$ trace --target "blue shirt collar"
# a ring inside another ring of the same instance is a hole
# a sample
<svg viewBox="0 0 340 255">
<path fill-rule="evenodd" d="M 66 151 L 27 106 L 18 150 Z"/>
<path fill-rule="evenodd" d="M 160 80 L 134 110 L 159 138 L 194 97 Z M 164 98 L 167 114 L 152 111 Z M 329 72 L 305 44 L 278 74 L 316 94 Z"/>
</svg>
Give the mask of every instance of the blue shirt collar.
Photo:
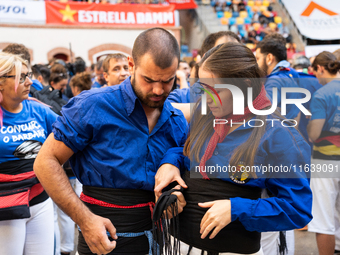
<svg viewBox="0 0 340 255">
<path fill-rule="evenodd" d="M 122 93 L 125 103 L 125 107 L 127 111 L 129 117 L 135 108 L 136 101 L 137 97 L 132 87 L 131 82 L 130 80 L 131 76 L 130 77 L 124 80 L 121 84 L 121 89 Z"/>
<path fill-rule="evenodd" d="M 141 106 L 141 103 L 135 93 L 132 87 L 131 80 L 130 82 L 131 77 L 132 76 L 130 76 L 121 83 L 121 89 L 122 93 L 125 103 L 125 105 L 128 116 L 132 115 L 131 114 L 134 110 L 136 106 L 136 100 L 138 101 Z M 178 115 L 175 109 L 167 99 L 164 103 L 163 108 L 160 119 L 159 118 L 158 122 L 163 122 L 161 119 L 167 120 L 169 116 L 174 115 Z"/>
<path fill-rule="evenodd" d="M 280 69 L 280 67 L 288 68 L 290 67 L 290 63 L 288 61 L 284 60 L 281 61 L 276 65 L 271 73 L 272 74 L 278 72 Z"/>
</svg>

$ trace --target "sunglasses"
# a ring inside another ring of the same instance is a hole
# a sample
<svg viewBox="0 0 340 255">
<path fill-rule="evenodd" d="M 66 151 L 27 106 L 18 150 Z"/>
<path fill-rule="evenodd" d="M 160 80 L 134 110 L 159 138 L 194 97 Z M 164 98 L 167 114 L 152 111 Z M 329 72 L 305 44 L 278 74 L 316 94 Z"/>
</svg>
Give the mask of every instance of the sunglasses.
<svg viewBox="0 0 340 255">
<path fill-rule="evenodd" d="M 25 74 L 23 73 L 21 73 L 19 81 L 19 83 L 23 83 L 25 82 L 27 77 L 30 79 L 32 78 L 32 72 L 29 72 Z M 9 78 L 14 78 L 17 76 L 15 75 L 9 75 L 7 76 L 2 76 L 0 77 Z"/>
</svg>

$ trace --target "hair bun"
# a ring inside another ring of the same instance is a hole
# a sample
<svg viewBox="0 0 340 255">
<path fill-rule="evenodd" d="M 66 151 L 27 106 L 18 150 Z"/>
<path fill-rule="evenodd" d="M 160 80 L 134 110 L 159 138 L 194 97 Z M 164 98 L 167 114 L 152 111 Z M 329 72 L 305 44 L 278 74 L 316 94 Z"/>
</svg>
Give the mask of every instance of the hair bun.
<svg viewBox="0 0 340 255">
<path fill-rule="evenodd" d="M 86 83 L 90 83 L 92 82 L 91 78 L 91 74 L 87 72 L 83 72 L 82 74 L 81 72 L 80 78 L 82 81 L 82 82 Z"/>
<path fill-rule="evenodd" d="M 328 64 L 328 69 L 330 73 L 336 74 L 340 69 L 340 61 L 336 60 L 332 61 Z"/>
<path fill-rule="evenodd" d="M 64 73 L 62 74 L 67 74 L 67 70 L 66 69 L 63 65 L 59 64 L 54 64 L 56 65 L 53 65 L 51 69 L 51 73 L 55 73 L 59 74 Z"/>
</svg>

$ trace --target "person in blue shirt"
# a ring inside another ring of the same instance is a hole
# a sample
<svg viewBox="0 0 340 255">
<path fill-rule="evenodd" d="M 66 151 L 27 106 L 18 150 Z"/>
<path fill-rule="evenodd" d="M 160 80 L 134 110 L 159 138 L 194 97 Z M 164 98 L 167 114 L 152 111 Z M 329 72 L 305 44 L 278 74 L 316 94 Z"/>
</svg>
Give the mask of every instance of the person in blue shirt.
<svg viewBox="0 0 340 255">
<path fill-rule="evenodd" d="M 151 213 L 154 201 L 154 177 L 162 158 L 169 148 L 180 146 L 185 140 L 187 129 L 187 123 L 182 113 L 173 107 L 166 99 L 173 85 L 179 60 L 179 46 L 174 36 L 162 28 L 152 28 L 143 32 L 136 38 L 129 62 L 129 70 L 132 75 L 119 85 L 108 87 L 98 90 L 85 91 L 70 100 L 62 110 L 62 115 L 54 124 L 53 134 L 49 137 L 38 156 L 34 168 L 39 179 L 57 205 L 74 220 L 81 230 L 78 245 L 78 254 L 124 254 L 145 255 L 151 252 L 149 243 L 152 226 Z M 73 191 L 61 166 L 69 158 L 73 172 L 83 185 L 83 193 L 80 200 Z"/>
<path fill-rule="evenodd" d="M 106 81 L 104 76 L 103 61 L 104 60 L 100 60 L 96 63 L 95 68 L 95 77 L 93 81 L 92 88 L 100 88 L 106 84 Z"/>
<path fill-rule="evenodd" d="M 189 103 L 196 103 L 202 93 L 201 86 L 196 83 L 194 83 L 190 88 L 176 89 L 170 93 L 168 99 L 172 104 L 176 108 L 182 111 L 189 123 L 190 120 L 190 115 L 191 109 Z M 220 31 L 218 32 L 209 34 L 205 39 L 202 44 L 200 52 L 202 56 L 208 51 L 214 47 L 224 43 L 231 42 L 236 42 L 241 43 L 240 39 L 236 33 L 229 31 Z M 196 66 L 194 66 L 191 70 L 190 78 L 190 82 L 193 82 L 197 75 Z"/>
<path fill-rule="evenodd" d="M 176 89 L 182 89 L 190 87 L 190 84 L 188 80 L 189 78 L 191 69 L 190 69 L 189 65 L 186 61 L 182 60 L 180 60 L 179 66 L 177 71 L 176 74 Z"/>
<path fill-rule="evenodd" d="M 16 55 L 1 52 L 0 57 L 0 201 L 0 254 L 41 254 L 52 255 L 54 245 L 53 222 L 53 208 L 52 201 L 42 187 L 33 171 L 33 163 L 42 145 L 47 137 L 52 131 L 52 124 L 58 117 L 48 107 L 28 97 L 31 84 L 30 75 L 28 62 Z"/>
<path fill-rule="evenodd" d="M 33 67 L 32 65 L 32 76 L 33 74 L 32 79 L 33 77 L 32 82 L 32 88 L 33 86 L 36 90 L 40 90 L 43 89 L 43 84 L 42 86 L 43 79 L 42 75 L 39 69 L 39 67 L 38 65 L 34 65 Z"/>
<path fill-rule="evenodd" d="M 319 88 L 323 87 L 322 86 L 314 75 L 309 74 L 308 71 L 311 65 L 309 59 L 304 56 L 299 56 L 299 57 L 295 59 L 292 66 L 298 73 L 299 79 L 298 77 L 297 81 L 300 87 L 307 89 L 310 93 L 312 96 Z M 305 114 L 301 114 L 298 128 L 301 133 L 305 139 L 309 144 L 311 147 L 311 154 L 312 152 L 313 144 L 309 139 L 307 131 L 307 126 L 309 122 L 310 118 L 309 115 L 307 118 Z M 311 99 L 309 101 L 303 104 L 303 105 L 306 109 L 310 110 Z"/>
<path fill-rule="evenodd" d="M 277 88 L 277 106 L 281 108 L 281 89 L 285 87 L 293 88 L 298 86 L 296 79 L 299 78 L 297 72 L 289 66 L 291 65 L 287 60 L 287 54 L 285 44 L 285 39 L 279 34 L 274 35 L 268 35 L 257 45 L 256 54 L 256 58 L 258 63 L 260 67 L 265 73 L 267 77 L 265 83 L 265 87 L 269 98 L 273 103 L 273 88 Z M 288 119 L 296 119 L 298 122 L 300 117 L 299 111 L 300 112 L 299 108 L 295 105 L 289 104 L 287 106 L 287 114 L 284 116 Z M 287 93 L 287 99 L 297 99 L 301 98 L 300 93 Z"/>
<path fill-rule="evenodd" d="M 323 255 L 333 254 L 340 251 L 339 220 L 340 210 L 339 206 L 340 200 L 340 175 L 338 169 L 340 166 L 340 143 L 339 139 L 340 129 L 340 63 L 332 53 L 324 51 L 317 55 L 312 65 L 315 75 L 323 86 L 314 93 L 310 106 L 312 115 L 311 120 L 307 127 L 309 138 L 314 142 L 312 163 L 316 169 L 323 165 L 323 172 L 312 172 L 311 185 L 313 193 L 313 214 L 314 218 L 308 227 L 308 231 L 315 232 L 319 253 Z M 331 167 L 334 168 L 331 172 Z"/>
<path fill-rule="evenodd" d="M 221 253 L 250 254 L 263 254 L 260 246 L 261 232 L 288 230 L 305 226 L 311 219 L 312 194 L 309 186 L 308 175 L 304 170 L 291 171 L 287 169 L 310 164 L 310 148 L 303 138 L 293 126 L 282 126 L 283 117 L 276 112 L 270 116 L 254 116 L 247 107 L 244 115 L 233 115 L 232 101 L 235 100 L 229 90 L 215 88 L 217 94 L 213 95 L 214 99 L 207 97 L 207 115 L 201 115 L 201 108 L 199 103 L 190 122 L 190 134 L 183 147 L 170 149 L 161 162 L 161 166 L 156 175 L 155 192 L 158 198 L 166 186 L 175 181 L 183 187 L 186 204 L 179 203 L 180 211 L 179 218 L 180 226 L 181 254 Z M 271 105 L 260 79 L 261 71 L 252 52 L 246 46 L 235 43 L 228 43 L 216 47 L 206 54 L 199 65 L 199 79 L 205 89 L 221 83 L 222 78 L 237 78 L 242 81 L 236 84 L 247 97 L 247 87 L 253 87 L 253 104 L 256 109 L 269 109 Z M 271 194 L 268 198 L 261 198 L 262 189 Z M 277 171 L 265 171 L 273 166 Z M 255 128 L 254 122 L 264 123 Z M 279 169 L 281 166 L 287 170 Z M 219 124 L 213 125 L 218 120 Z"/>
</svg>

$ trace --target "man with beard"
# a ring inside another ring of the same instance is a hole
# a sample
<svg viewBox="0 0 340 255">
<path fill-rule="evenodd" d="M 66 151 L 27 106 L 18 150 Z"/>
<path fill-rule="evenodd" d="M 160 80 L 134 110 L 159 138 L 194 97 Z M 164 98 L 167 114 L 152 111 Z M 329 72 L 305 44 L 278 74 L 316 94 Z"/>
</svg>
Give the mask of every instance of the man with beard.
<svg viewBox="0 0 340 255">
<path fill-rule="evenodd" d="M 275 33 L 266 36 L 262 41 L 258 43 L 256 51 L 256 58 L 259 66 L 264 72 L 267 77 L 265 84 L 265 88 L 267 93 L 268 98 L 273 102 L 273 88 L 277 88 L 277 107 L 280 108 L 281 106 L 281 88 L 286 87 L 299 87 L 297 82 L 299 77 L 298 73 L 294 69 L 290 67 L 290 64 L 287 60 L 287 54 L 285 44 L 285 39 L 279 34 Z M 287 104 L 287 114 L 284 116 L 288 119 L 296 119 L 298 122 L 300 116 L 299 114 L 300 110 L 296 105 L 292 104 Z M 297 99 L 301 97 L 299 93 L 287 93 L 286 96 L 287 99 Z"/>
<path fill-rule="evenodd" d="M 53 125 L 53 133 L 47 140 L 35 162 L 34 170 L 51 197 L 59 207 L 73 219 L 80 228 L 78 250 L 79 254 L 125 254 L 144 255 L 151 252 L 148 237 L 152 228 L 151 213 L 154 200 L 154 177 L 163 156 L 168 149 L 182 144 L 186 136 L 187 123 L 181 112 L 173 107 L 166 99 L 173 85 L 179 61 L 179 47 L 175 38 L 166 30 L 159 28 L 152 28 L 141 33 L 135 41 L 132 52 L 132 57 L 128 58 L 129 70 L 132 75 L 119 85 L 84 92 L 71 100 L 62 110 L 62 115 Z M 72 189 L 61 166 L 69 158 L 74 173 L 83 185 L 83 193 L 79 199 Z"/>
</svg>

